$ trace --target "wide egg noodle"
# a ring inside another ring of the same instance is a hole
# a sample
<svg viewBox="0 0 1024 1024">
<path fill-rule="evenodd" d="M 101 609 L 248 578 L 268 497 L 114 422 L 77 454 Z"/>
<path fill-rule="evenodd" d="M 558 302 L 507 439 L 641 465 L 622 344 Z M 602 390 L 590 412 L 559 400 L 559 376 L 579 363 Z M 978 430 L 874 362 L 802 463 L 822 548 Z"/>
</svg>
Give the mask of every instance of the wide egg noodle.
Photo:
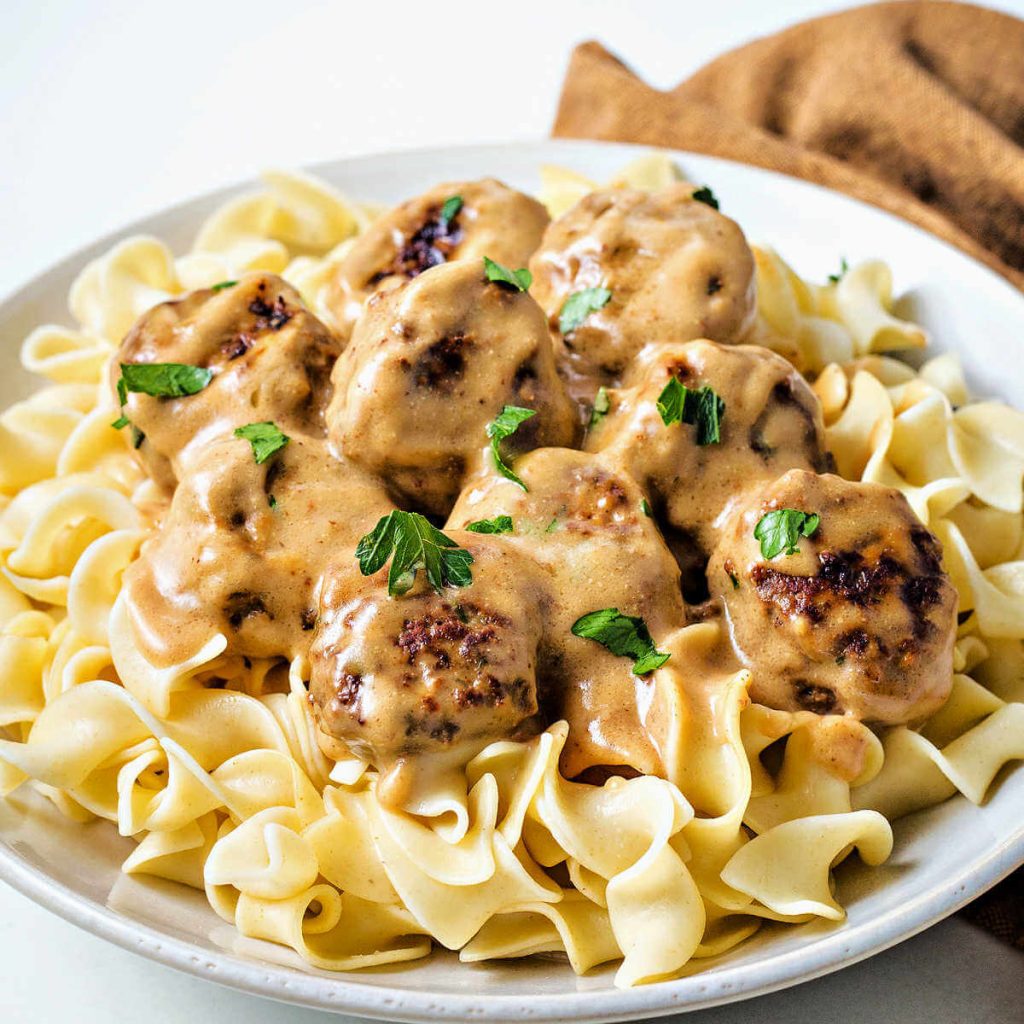
<svg viewBox="0 0 1024 1024">
<path fill-rule="evenodd" d="M 174 666 L 150 664 L 134 643 L 120 582 L 165 500 L 133 460 L 123 433 L 109 428 L 118 411 L 108 385 L 109 363 L 123 334 L 153 304 L 257 270 L 283 273 L 319 317 L 330 322 L 325 295 L 339 262 L 374 213 L 306 174 L 269 172 L 258 191 L 227 203 L 204 223 L 192 251 L 178 258 L 156 238 L 127 238 L 83 269 L 70 294 L 75 327 L 43 325 L 24 340 L 21 362 L 50 383 L 0 416 L 0 794 L 29 784 L 74 821 L 108 820 L 137 844 L 122 869 L 204 889 L 213 909 L 248 939 L 277 943 L 322 970 L 350 970 L 426 957 L 434 941 L 459 951 L 464 962 L 558 953 L 579 973 L 618 960 L 617 985 L 634 985 L 691 971 L 701 958 L 722 955 L 768 921 L 841 920 L 831 881 L 832 868 L 855 848 L 867 864 L 880 863 L 891 849 L 890 820 L 961 793 L 979 803 L 1002 766 L 1024 757 L 1024 417 L 999 402 L 971 402 L 957 359 L 942 355 L 915 369 L 885 353 L 922 346 L 926 333 L 896 315 L 888 267 L 869 260 L 820 285 L 805 281 L 772 249 L 756 248 L 758 315 L 750 340 L 781 352 L 813 377 L 840 474 L 898 488 L 941 541 L 962 610 L 951 699 L 929 722 L 875 732 L 841 718 L 775 711 L 749 700 L 750 673 L 717 669 L 712 655 L 722 627 L 710 622 L 687 626 L 662 641 L 673 658 L 652 676 L 651 720 L 668 777 L 613 778 L 600 787 L 566 781 L 557 770 L 567 726 L 558 722 L 530 741 L 493 743 L 461 770 L 446 768 L 419 779 L 399 809 L 384 809 L 376 797 L 377 773 L 358 756 L 332 762 L 321 752 L 306 695 L 310 665 L 226 656 L 226 637 L 212 634 Z M 658 189 L 685 177 L 666 156 L 654 153 L 625 167 L 607 186 Z M 597 185 L 573 170 L 542 168 L 542 198 L 556 217 Z"/>
</svg>

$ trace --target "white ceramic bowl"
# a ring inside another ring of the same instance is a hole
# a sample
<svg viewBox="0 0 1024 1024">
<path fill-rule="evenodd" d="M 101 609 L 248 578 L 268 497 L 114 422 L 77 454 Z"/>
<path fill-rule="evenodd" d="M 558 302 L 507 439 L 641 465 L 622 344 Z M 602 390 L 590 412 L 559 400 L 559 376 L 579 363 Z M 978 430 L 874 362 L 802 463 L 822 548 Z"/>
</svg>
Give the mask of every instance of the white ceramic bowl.
<svg viewBox="0 0 1024 1024">
<path fill-rule="evenodd" d="M 624 991 L 613 989 L 609 968 L 578 979 L 557 959 L 465 965 L 446 952 L 412 965 L 338 976 L 306 967 L 288 950 L 242 938 L 210 910 L 202 894 L 166 882 L 121 876 L 118 866 L 134 846 L 105 822 L 82 827 L 63 819 L 47 802 L 23 791 L 0 805 L 0 877 L 45 907 L 87 930 L 159 962 L 245 991 L 296 1004 L 391 1020 L 604 1021 L 646 1017 L 708 1006 L 779 989 L 849 965 L 915 934 L 968 902 L 1024 862 L 1024 769 L 1003 771 L 982 808 L 958 798 L 896 823 L 896 852 L 882 868 L 865 869 L 854 861 L 840 870 L 840 896 L 849 913 L 845 923 L 766 928 L 747 944 L 680 980 Z M 933 329 L 937 348 L 960 351 L 975 394 L 997 395 L 1024 407 L 1024 298 L 996 275 L 948 245 L 893 216 L 813 185 L 739 164 L 681 153 L 677 157 L 692 179 L 712 185 L 726 213 L 736 218 L 752 240 L 771 244 L 802 273 L 821 280 L 845 257 L 851 261 L 879 255 L 891 264 L 906 312 Z M 539 165 L 560 162 L 602 181 L 645 150 L 619 145 L 551 142 L 408 152 L 340 161 L 312 169 L 356 198 L 394 203 L 440 181 L 494 175 L 528 191 L 537 189 Z M 66 319 L 66 291 L 80 267 L 125 234 L 153 233 L 183 252 L 201 219 L 229 194 L 223 192 L 188 202 L 108 236 L 37 278 L 0 306 L 0 401 L 4 405 L 24 395 L 33 383 L 17 365 L 18 344 L 39 323 Z"/>
</svg>

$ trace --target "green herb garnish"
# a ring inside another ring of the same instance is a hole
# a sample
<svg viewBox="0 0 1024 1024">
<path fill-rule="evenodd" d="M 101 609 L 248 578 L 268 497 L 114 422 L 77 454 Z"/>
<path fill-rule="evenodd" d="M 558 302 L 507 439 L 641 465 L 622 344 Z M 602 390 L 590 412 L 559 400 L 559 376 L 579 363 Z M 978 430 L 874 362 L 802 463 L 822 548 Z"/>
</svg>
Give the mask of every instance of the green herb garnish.
<svg viewBox="0 0 1024 1024">
<path fill-rule="evenodd" d="M 477 520 L 466 524 L 464 529 L 471 532 L 482 534 L 500 534 L 513 532 L 513 521 L 509 515 L 499 515 L 493 518 Z"/>
<path fill-rule="evenodd" d="M 484 255 L 483 261 L 487 279 L 492 282 L 508 285 L 523 293 L 528 290 L 532 283 L 532 274 L 526 267 L 513 271 L 492 260 Z"/>
<path fill-rule="evenodd" d="M 838 284 L 848 271 L 849 267 L 848 263 L 845 257 L 842 257 L 840 263 L 840 269 L 838 273 L 828 275 L 828 282 L 832 284 Z"/>
<path fill-rule="evenodd" d="M 212 292 L 216 293 L 235 286 L 239 282 L 236 280 L 226 280 L 213 285 L 211 288 Z"/>
<path fill-rule="evenodd" d="M 559 327 L 562 334 L 566 335 L 577 329 L 590 314 L 600 310 L 610 301 L 612 294 L 611 290 L 601 287 L 591 287 L 572 294 L 566 300 L 562 307 L 559 320 Z"/>
<path fill-rule="evenodd" d="M 725 411 L 725 403 L 712 388 L 705 386 L 698 389 L 690 389 L 673 376 L 668 382 L 657 400 L 657 407 L 664 424 L 668 426 L 674 423 L 686 423 L 697 427 L 696 443 L 702 446 L 721 442 L 720 421 Z"/>
<path fill-rule="evenodd" d="M 705 185 L 695 190 L 692 194 L 692 198 L 697 201 L 704 203 L 717 211 L 719 208 L 719 202 L 710 188 Z"/>
<path fill-rule="evenodd" d="M 271 493 L 268 497 L 268 505 L 272 510 L 276 510 L 278 507 L 278 503 L 276 497 Z"/>
<path fill-rule="evenodd" d="M 462 197 L 458 195 L 454 195 L 445 200 L 440 212 L 440 219 L 447 225 L 457 216 L 463 205 L 463 201 Z"/>
<path fill-rule="evenodd" d="M 472 575 L 469 567 L 473 561 L 472 554 L 458 545 L 418 513 L 395 510 L 380 519 L 372 531 L 360 539 L 355 552 L 362 575 L 367 576 L 376 573 L 391 559 L 388 580 L 388 593 L 392 596 L 402 596 L 413 586 L 418 570 L 423 569 L 431 586 L 439 593 L 446 586 L 463 587 L 472 584 Z"/>
<path fill-rule="evenodd" d="M 109 425 L 116 430 L 121 430 L 126 426 L 130 425 L 131 421 L 128 417 L 123 414 Z"/>
<path fill-rule="evenodd" d="M 592 428 L 598 424 L 610 410 L 611 404 L 607 389 L 603 386 L 600 386 L 596 394 L 592 407 L 589 425 Z"/>
<path fill-rule="evenodd" d="M 234 429 L 234 436 L 248 440 L 251 445 L 256 464 L 262 464 L 278 451 L 287 445 L 291 439 L 272 422 L 256 422 Z"/>
<path fill-rule="evenodd" d="M 486 433 L 491 442 L 491 448 L 495 465 L 499 473 L 519 485 L 524 491 L 528 490 L 527 486 L 511 469 L 503 460 L 500 450 L 500 442 L 515 433 L 522 422 L 536 415 L 534 410 L 514 406 L 506 405 L 497 418 L 486 425 Z"/>
<path fill-rule="evenodd" d="M 644 675 L 660 667 L 670 658 L 670 654 L 658 651 L 643 618 L 621 614 L 617 608 L 608 608 L 589 613 L 576 620 L 570 630 L 574 635 L 600 643 L 616 655 L 630 657 L 634 663 L 634 672 L 638 675 Z"/>
<path fill-rule="evenodd" d="M 641 499 L 640 506 L 643 515 L 649 518 L 652 516 L 652 510 L 648 501 L 645 497 Z"/>
<path fill-rule="evenodd" d="M 145 363 L 136 364 L 120 363 L 121 375 L 117 386 L 122 405 L 126 402 L 128 392 L 141 393 L 155 397 L 178 398 L 194 395 L 209 385 L 213 376 L 212 371 L 206 368 L 179 363 Z"/>
<path fill-rule="evenodd" d="M 734 590 L 738 590 L 740 586 L 739 580 L 735 573 L 729 570 L 726 570 L 728 576 L 731 581 Z"/>
<path fill-rule="evenodd" d="M 754 529 L 754 536 L 760 543 L 761 554 L 766 559 L 771 559 L 784 551 L 788 556 L 797 553 L 799 537 L 811 537 L 817 530 L 820 524 L 820 516 L 816 513 L 809 513 L 792 509 L 780 509 L 768 513 L 761 518 Z"/>
</svg>

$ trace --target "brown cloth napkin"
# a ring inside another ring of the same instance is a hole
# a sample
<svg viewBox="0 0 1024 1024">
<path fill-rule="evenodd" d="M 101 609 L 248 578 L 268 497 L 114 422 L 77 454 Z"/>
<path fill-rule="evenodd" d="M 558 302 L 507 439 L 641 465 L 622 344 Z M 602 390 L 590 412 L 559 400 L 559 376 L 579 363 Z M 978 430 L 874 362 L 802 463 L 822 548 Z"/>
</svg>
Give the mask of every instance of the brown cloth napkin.
<svg viewBox="0 0 1024 1024">
<path fill-rule="evenodd" d="M 553 131 L 555 136 L 640 142 L 695 151 L 766 167 L 835 188 L 909 219 L 967 251 L 1024 289 L 1024 20 L 967 4 L 915 1 L 860 7 L 802 23 L 724 54 L 667 93 L 652 89 L 597 42 L 583 43 L 572 54 Z"/>
<path fill-rule="evenodd" d="M 553 130 L 555 136 L 638 142 L 700 152 L 765 167 L 838 189 L 906 218 L 967 251 L 1024 289 L 1024 20 L 972 5 L 917 0 L 856 8 L 802 23 L 723 55 L 667 93 L 652 89 L 597 42 L 583 43 L 573 52 Z M 963 911 L 966 918 L 1024 950 L 1024 868 Z"/>
</svg>

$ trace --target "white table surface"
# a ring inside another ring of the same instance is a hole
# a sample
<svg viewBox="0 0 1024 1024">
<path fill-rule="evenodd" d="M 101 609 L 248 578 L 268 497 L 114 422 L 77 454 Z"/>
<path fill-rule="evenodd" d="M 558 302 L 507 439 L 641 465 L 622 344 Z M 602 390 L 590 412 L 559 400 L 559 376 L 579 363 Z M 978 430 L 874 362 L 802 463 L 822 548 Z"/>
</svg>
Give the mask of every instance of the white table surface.
<svg viewBox="0 0 1024 1024">
<path fill-rule="evenodd" d="M 845 4 L 818 0 L 650 0 L 628 3 L 577 0 L 353 3 L 306 0 L 171 0 L 156 4 L 145 0 L 0 0 L 0 296 L 93 237 L 194 194 L 250 177 L 264 166 L 301 165 L 348 155 L 408 147 L 542 137 L 551 123 L 568 54 L 574 42 L 598 37 L 652 82 L 667 88 L 729 46 Z M 82 933 L 0 884 L 0 1016 L 6 1022 L 105 1024 L 117 1021 L 307 1024 L 341 1018 L 273 1004 L 173 972 Z M 1020 1022 L 1024 1003 L 1024 958 L 978 930 L 955 918 L 863 964 L 790 991 L 688 1017 L 695 1024 L 785 1020 L 787 1024 Z M 1024 17 L 1024 0 L 1005 0 L 993 5 Z"/>
</svg>

